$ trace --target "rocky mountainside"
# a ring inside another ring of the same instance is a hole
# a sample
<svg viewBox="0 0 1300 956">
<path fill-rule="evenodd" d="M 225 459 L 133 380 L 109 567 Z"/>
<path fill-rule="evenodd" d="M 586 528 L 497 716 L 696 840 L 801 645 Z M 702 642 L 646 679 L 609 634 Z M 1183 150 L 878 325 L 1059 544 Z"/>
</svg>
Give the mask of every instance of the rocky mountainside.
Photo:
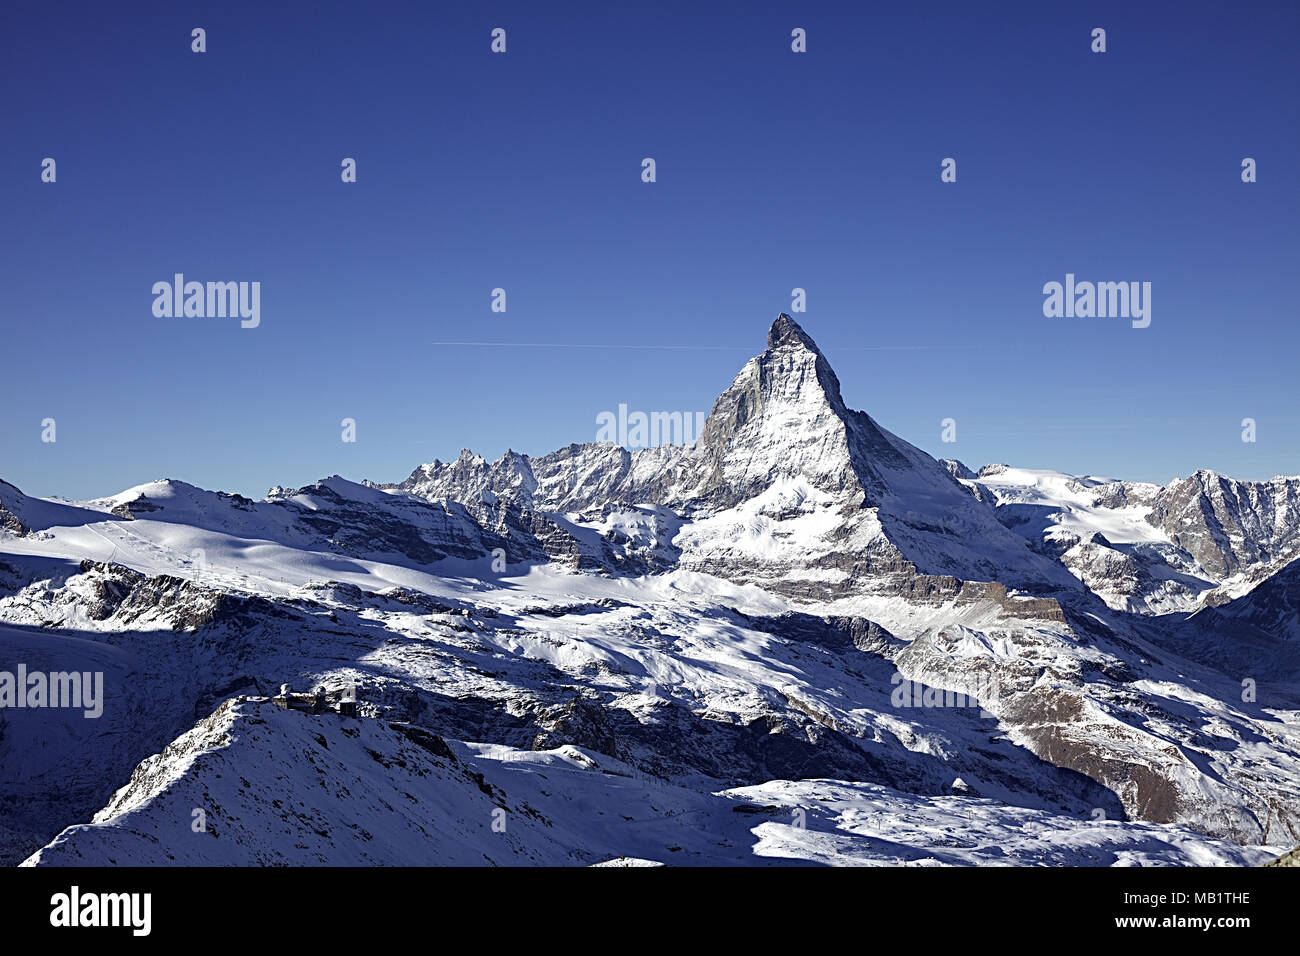
<svg viewBox="0 0 1300 956">
<path fill-rule="evenodd" d="M 1276 478 L 1268 482 L 1247 482 L 1235 480 L 1203 469 L 1190 477 L 1172 482 L 1153 497 L 1147 521 L 1167 534 L 1173 544 L 1192 556 L 1199 566 L 1221 581 L 1255 567 L 1290 562 L 1300 551 L 1300 478 Z"/>
<path fill-rule="evenodd" d="M 953 474 L 977 499 L 994 505 L 1001 522 L 1025 537 L 1036 549 L 1057 559 L 1112 608 L 1140 614 L 1163 614 L 1222 603 L 1243 594 L 1300 556 L 1300 478 L 1279 477 L 1266 482 L 1241 482 L 1205 470 L 1165 486 L 1067 475 L 1057 472 L 988 465 L 975 474 L 959 462 L 952 462 Z"/>
<path fill-rule="evenodd" d="M 844 405 L 835 373 L 812 339 L 784 313 L 770 327 L 767 350 L 750 361 L 716 402 L 697 443 L 687 448 L 665 446 L 632 452 L 607 443 L 576 445 L 537 459 L 511 452 L 492 464 L 465 451 L 449 466 L 436 461 L 416 469 L 404 483 L 385 487 L 436 501 L 465 502 L 483 523 L 503 532 L 516 529 L 528 513 L 553 522 L 571 521 L 653 553 L 658 542 L 672 542 L 657 555 L 657 562 L 756 584 L 793 596 L 823 599 L 879 590 L 946 588 L 951 584 L 917 579 L 929 575 L 1036 587 L 1043 592 L 1078 586 L 1057 564 L 1042 559 L 999 522 L 992 509 L 972 500 L 936 460 Z M 631 515 L 638 534 L 628 535 L 623 525 Z"/>
<path fill-rule="evenodd" d="M 594 862 L 617 857 L 704 862 L 1262 862 L 1300 841 L 1300 686 L 1294 478 L 1244 484 L 1203 472 L 1168 487 L 935 459 L 844 404 L 835 372 L 809 335 L 784 314 L 714 407 L 696 444 L 632 451 L 607 443 L 576 444 L 547 455 L 431 462 L 391 486 L 334 477 L 255 500 L 165 480 L 79 504 L 31 498 L 0 481 L 0 671 L 74 669 L 104 673 L 104 716 L 0 708 L 0 862 Z M 310 714 L 289 707 L 279 685 L 309 692 Z M 207 830 L 190 829 L 193 810 L 203 809 Z"/>
</svg>

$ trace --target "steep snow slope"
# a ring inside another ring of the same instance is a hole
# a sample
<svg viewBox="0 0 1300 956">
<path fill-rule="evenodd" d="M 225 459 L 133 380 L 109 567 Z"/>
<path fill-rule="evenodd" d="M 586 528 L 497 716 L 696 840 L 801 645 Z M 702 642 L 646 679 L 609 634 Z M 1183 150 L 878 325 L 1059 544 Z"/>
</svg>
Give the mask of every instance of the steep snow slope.
<svg viewBox="0 0 1300 956">
<path fill-rule="evenodd" d="M 621 857 L 683 865 L 898 864 L 1251 865 L 1278 855 L 1272 848 L 1247 849 L 1172 827 L 1118 824 L 1008 808 L 992 801 L 962 797 L 923 800 L 879 786 L 822 781 L 780 782 L 710 793 L 655 782 L 616 760 L 569 745 L 541 751 L 455 746 L 408 725 L 293 713 L 256 698 L 231 700 L 156 757 L 147 760 L 90 824 L 72 827 L 30 858 L 25 865 L 230 865 L 307 864 L 358 865 L 593 864 Z"/>
<path fill-rule="evenodd" d="M 0 865 L 15 865 L 26 853 L 21 849 L 48 839 L 51 821 L 71 822 L 84 818 L 103 804 L 106 776 L 125 777 L 143 754 L 161 747 L 194 717 L 163 724 L 140 697 L 140 663 L 133 654 L 107 644 L 30 629 L 0 626 L 0 671 L 14 675 L 21 663 L 30 673 L 72 672 L 101 675 L 103 717 L 86 718 L 86 708 L 34 709 L 5 706 L 0 715 Z"/>
<path fill-rule="evenodd" d="M 1238 598 L 1219 605 L 1204 607 L 1170 630 L 1163 644 L 1199 661 L 1233 669 L 1254 686 L 1263 686 L 1272 697 L 1300 686 L 1300 562 L 1292 562 Z"/>
<path fill-rule="evenodd" d="M 170 719 L 184 719 L 183 702 L 212 706 L 226 694 L 280 685 L 353 687 L 368 717 L 411 721 L 451 738 L 550 748 L 565 743 L 591 747 L 659 777 L 705 788 L 811 776 L 863 780 L 918 795 L 971 794 L 1012 806 L 1076 815 L 1180 820 L 1247 842 L 1284 841 L 1295 820 L 1288 804 L 1300 766 L 1295 714 L 1272 711 L 1269 744 L 1261 745 L 1255 710 L 1225 702 L 1235 689 L 1229 681 L 1180 680 L 1169 666 L 1129 664 L 1102 650 L 1081 648 L 1047 624 L 1027 630 L 991 602 L 912 607 L 901 601 L 875 601 L 885 629 L 863 618 L 785 614 L 783 602 L 758 591 L 683 572 L 644 580 L 575 576 L 544 569 L 496 582 L 420 575 L 397 566 L 359 566 L 331 584 L 321 580 L 274 601 L 236 596 L 172 578 L 147 578 L 114 566 L 90 565 L 52 589 L 41 582 L 0 601 L 0 612 L 46 626 L 44 635 L 69 625 L 152 661 L 155 706 L 174 698 Z M 974 691 L 995 718 L 971 706 L 925 706 L 927 687 Z M 901 676 L 921 682 L 907 707 L 896 700 Z M 1146 672 L 1154 679 L 1139 693 L 1121 678 Z M 101 801 L 122 780 L 105 771 Z M 125 702 L 109 697 L 109 720 Z"/>
</svg>

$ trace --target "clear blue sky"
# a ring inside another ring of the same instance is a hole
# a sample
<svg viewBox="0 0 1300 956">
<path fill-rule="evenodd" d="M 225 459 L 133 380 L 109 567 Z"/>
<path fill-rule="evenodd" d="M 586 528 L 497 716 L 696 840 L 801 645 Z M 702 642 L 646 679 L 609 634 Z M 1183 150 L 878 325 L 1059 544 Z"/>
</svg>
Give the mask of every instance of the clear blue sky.
<svg viewBox="0 0 1300 956">
<path fill-rule="evenodd" d="M 930 3 L 845 15 L 829 5 L 639 7 L 635 13 L 520 5 L 311 3 L 22 4 L 6 9 L 0 44 L 0 287 L 0 475 L 32 494 L 87 498 L 162 476 L 261 497 L 271 484 L 300 485 L 333 473 L 385 481 L 467 446 L 493 459 L 509 447 L 532 454 L 595 438 L 597 414 L 612 409 L 707 411 L 801 286 L 809 309 L 797 317 L 837 368 L 847 402 L 933 454 L 1163 482 L 1205 466 L 1247 479 L 1299 473 L 1300 87 L 1296 65 L 1300 10 L 1296 3 Z M 151 286 L 179 271 L 189 279 L 261 281 L 261 327 L 242 330 L 235 319 L 155 319 Z M 1121 319 L 1045 319 L 1041 286 L 1070 272 L 1085 280 L 1152 282 L 1152 326 L 1140 331 Z M 545 348 L 435 345 L 463 340 L 672 348 Z M 358 183 L 339 182 L 342 157 L 358 159 Z M 508 29 L 505 56 L 488 51 L 495 26 Z M 1240 182 L 1242 157 L 1258 160 L 1258 183 Z M 793 27 L 808 29 L 808 53 L 790 52 Z M 1091 54 L 1089 32 L 1106 28 L 1108 53 Z M 942 158 L 958 160 L 958 182 L 939 182 Z M 507 289 L 508 312 L 490 312 L 490 289 Z M 1258 443 L 1240 441 L 1242 417 L 1258 420 Z M 57 159 L 57 183 L 40 182 L 41 159 Z M 207 29 L 207 53 L 189 51 L 194 26 Z M 942 418 L 957 419 L 957 443 L 940 442 Z M 657 183 L 640 182 L 644 156 L 657 159 Z M 357 443 L 340 441 L 342 418 L 357 419 Z M 57 443 L 40 442 L 45 417 L 57 420 Z"/>
</svg>

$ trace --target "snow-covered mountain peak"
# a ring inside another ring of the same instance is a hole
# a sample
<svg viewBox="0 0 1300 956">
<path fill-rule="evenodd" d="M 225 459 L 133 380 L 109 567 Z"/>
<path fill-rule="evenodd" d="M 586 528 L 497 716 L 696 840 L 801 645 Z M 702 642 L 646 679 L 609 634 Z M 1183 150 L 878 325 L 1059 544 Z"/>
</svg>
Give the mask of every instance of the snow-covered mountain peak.
<svg viewBox="0 0 1300 956">
<path fill-rule="evenodd" d="M 493 463 L 465 451 L 451 464 L 436 462 L 416 468 L 403 483 L 383 487 L 434 501 L 457 501 L 469 508 L 481 526 L 519 542 L 534 543 L 553 560 L 559 548 L 581 567 L 590 559 L 607 566 L 608 549 L 634 546 L 604 524 L 610 514 L 649 504 L 668 522 L 650 537 L 664 547 L 653 555 L 654 567 L 674 565 L 731 579 L 790 588 L 788 569 L 798 566 L 817 581 L 794 586 L 799 593 L 848 593 L 879 573 L 929 573 L 1022 586 L 1029 581 L 1074 589 L 1078 583 L 998 521 L 991 506 L 968 493 L 944 464 L 878 425 L 868 414 L 845 406 L 836 374 L 815 341 L 784 312 L 769 327 L 766 349 L 748 361 L 718 398 L 694 445 L 631 450 L 606 442 L 575 444 L 535 458 L 509 452 Z M 771 574 L 737 558 L 731 543 L 739 523 L 765 539 Z M 816 511 L 773 512 L 767 492 L 786 487 L 807 488 Z M 674 537 L 682 522 L 704 522 Z"/>
<path fill-rule="evenodd" d="M 770 327 L 767 350 L 749 361 L 718 399 L 703 428 L 697 449 L 703 487 L 694 490 L 695 496 L 703 494 L 723 508 L 757 496 L 777 481 L 802 477 L 826 491 L 842 492 L 855 486 L 846 409 L 840 397 L 839 384 L 831 367 L 813 341 L 789 316 L 782 313 Z"/>
</svg>

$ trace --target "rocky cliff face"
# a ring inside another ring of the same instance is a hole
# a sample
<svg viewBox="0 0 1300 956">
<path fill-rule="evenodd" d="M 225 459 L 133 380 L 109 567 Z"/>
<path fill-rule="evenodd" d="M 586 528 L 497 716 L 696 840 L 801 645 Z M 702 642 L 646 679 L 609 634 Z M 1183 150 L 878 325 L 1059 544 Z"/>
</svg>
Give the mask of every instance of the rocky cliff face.
<svg viewBox="0 0 1300 956">
<path fill-rule="evenodd" d="M 1147 521 L 1168 534 L 1172 543 L 1190 554 L 1199 565 L 1220 580 L 1256 565 L 1265 565 L 1295 557 L 1300 546 L 1300 478 L 1277 478 L 1267 482 L 1238 481 L 1204 469 L 1187 478 L 1172 483 L 1155 494 Z"/>
</svg>

